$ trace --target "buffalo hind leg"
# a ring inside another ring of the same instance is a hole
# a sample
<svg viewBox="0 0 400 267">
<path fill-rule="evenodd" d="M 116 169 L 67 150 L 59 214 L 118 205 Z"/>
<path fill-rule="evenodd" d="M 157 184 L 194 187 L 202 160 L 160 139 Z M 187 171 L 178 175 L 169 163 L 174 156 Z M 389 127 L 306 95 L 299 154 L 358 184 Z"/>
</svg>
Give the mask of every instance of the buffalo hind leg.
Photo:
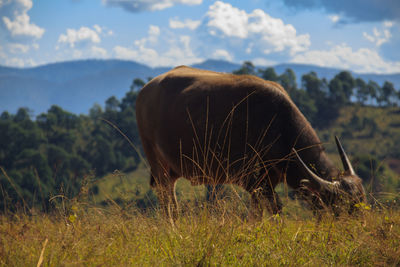
<svg viewBox="0 0 400 267">
<path fill-rule="evenodd" d="M 150 184 L 151 188 L 156 192 L 161 210 L 163 211 L 164 215 L 173 220 L 177 218 L 178 212 L 178 206 L 175 193 L 175 186 L 176 180 L 179 178 L 177 173 L 172 172 L 165 160 L 161 157 L 154 145 L 150 142 L 143 136 L 142 141 L 143 147 L 149 163 L 151 171 Z"/>
</svg>

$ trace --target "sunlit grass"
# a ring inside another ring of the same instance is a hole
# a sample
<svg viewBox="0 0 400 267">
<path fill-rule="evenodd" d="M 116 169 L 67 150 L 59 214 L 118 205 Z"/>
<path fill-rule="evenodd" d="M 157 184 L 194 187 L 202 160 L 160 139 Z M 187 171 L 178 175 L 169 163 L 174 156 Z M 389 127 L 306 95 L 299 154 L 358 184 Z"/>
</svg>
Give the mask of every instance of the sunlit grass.
<svg viewBox="0 0 400 267">
<path fill-rule="evenodd" d="M 360 205 L 358 215 L 354 216 L 343 215 L 337 218 L 329 214 L 323 215 L 321 219 L 303 207 L 301 202 L 292 200 L 287 196 L 285 187 L 281 186 L 279 190 L 285 205 L 282 215 L 276 217 L 265 213 L 262 221 L 248 221 L 247 196 L 235 187 L 228 186 L 219 200 L 215 203 L 206 202 L 203 194 L 197 194 L 195 190 L 180 193 L 180 215 L 173 226 L 155 207 L 142 211 L 132 205 L 119 204 L 111 201 L 106 207 L 97 206 L 88 192 L 84 187 L 78 196 L 72 199 L 60 198 L 54 202 L 56 208 L 49 214 L 32 211 L 28 214 L 24 212 L 6 213 L 0 216 L 0 266 L 114 266 L 280 266 L 285 265 L 334 266 L 398 266 L 400 262 L 400 210 L 382 205 L 371 208 L 368 204 Z M 182 182 L 177 191 L 185 190 L 192 185 Z"/>
<path fill-rule="evenodd" d="M 184 213 L 173 226 L 156 212 L 145 214 L 132 210 L 123 210 L 114 205 L 105 210 L 74 202 L 75 208 L 68 210 L 77 216 L 72 222 L 67 214 L 60 213 L 29 215 L 19 213 L 0 216 L 0 266 L 36 266 L 43 250 L 42 266 L 166 266 L 206 266 L 210 265 L 257 266 L 307 265 L 314 266 L 347 266 L 351 265 L 366 266 L 398 266 L 400 262 L 400 211 L 388 209 L 363 209 L 362 214 L 357 217 L 344 216 L 336 219 L 326 214 L 320 222 L 313 216 L 302 218 L 287 211 L 284 215 L 273 218 L 266 216 L 259 222 L 248 222 L 241 212 L 235 209 L 236 203 L 220 203 L 215 207 L 206 203 L 200 206 L 184 207 Z"/>
</svg>

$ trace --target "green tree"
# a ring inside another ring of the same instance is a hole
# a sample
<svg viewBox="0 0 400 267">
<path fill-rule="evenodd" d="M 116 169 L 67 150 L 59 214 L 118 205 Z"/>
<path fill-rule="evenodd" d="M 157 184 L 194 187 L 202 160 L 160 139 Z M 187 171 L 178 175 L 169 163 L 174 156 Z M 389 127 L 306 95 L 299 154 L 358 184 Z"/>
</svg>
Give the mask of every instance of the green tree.
<svg viewBox="0 0 400 267">
<path fill-rule="evenodd" d="M 14 122 L 19 122 L 27 120 L 28 122 L 30 119 L 30 110 L 27 108 L 19 108 L 16 115 L 14 117 Z"/>
<path fill-rule="evenodd" d="M 357 78 L 355 81 L 356 98 L 357 98 L 358 103 L 362 104 L 364 105 L 368 99 L 369 95 L 368 87 L 364 80 L 360 79 L 362 78 Z"/>
<path fill-rule="evenodd" d="M 279 80 L 279 76 L 276 73 L 274 69 L 275 68 L 269 67 L 265 69 L 259 69 L 258 71 L 261 77 L 266 80 L 271 81 L 277 82 Z"/>
<path fill-rule="evenodd" d="M 396 105 L 400 106 L 400 90 L 398 91 L 397 91 L 395 96 L 397 97 L 397 102 L 398 104 Z"/>
<path fill-rule="evenodd" d="M 93 105 L 91 109 L 90 107 L 89 113 L 89 117 L 93 120 L 100 119 L 98 118 L 102 117 L 103 113 L 103 109 L 102 109 L 101 105 L 100 105 L 96 103 L 96 104 Z"/>
<path fill-rule="evenodd" d="M 380 90 L 380 86 L 375 82 L 370 80 L 367 85 L 367 89 L 370 100 L 370 102 L 371 106 L 374 102 L 375 100 L 378 104 L 380 100 L 379 98 L 378 100 L 378 93 Z"/>
<path fill-rule="evenodd" d="M 37 118 L 39 125 L 47 130 L 53 129 L 56 127 L 61 127 L 67 129 L 72 129 L 76 128 L 79 124 L 79 117 L 76 115 L 72 113 L 68 112 L 64 110 L 60 107 L 56 105 L 53 105 L 48 111 L 47 113 L 40 114 Z"/>
<path fill-rule="evenodd" d="M 355 81 L 350 72 L 344 71 L 343 71 L 338 74 L 329 82 L 329 85 L 330 99 L 335 102 L 333 103 L 338 106 L 342 106 L 349 103 L 355 86 Z"/>
<path fill-rule="evenodd" d="M 297 90 L 293 92 L 292 96 L 293 100 L 298 107 L 307 119 L 313 124 L 314 124 L 318 110 L 315 102 L 308 94 L 305 90 Z"/>
<path fill-rule="evenodd" d="M 330 100 L 327 95 L 329 90 L 328 87 L 328 82 L 324 79 L 320 80 L 315 72 L 311 72 L 302 76 L 302 86 L 307 94 L 308 97 L 313 101 L 315 108 L 313 109 L 314 113 L 311 121 L 315 127 L 323 128 L 329 126 L 330 123 L 336 119 L 339 113 L 338 110 L 338 106 L 332 104 Z"/>
<path fill-rule="evenodd" d="M 120 103 L 118 99 L 114 96 L 108 98 L 105 103 L 105 107 L 104 118 L 112 122 L 114 122 L 118 120 L 120 108 Z"/>
<path fill-rule="evenodd" d="M 128 109 L 136 110 L 136 101 L 138 93 L 133 91 L 128 91 L 125 96 L 122 100 L 119 106 L 122 112 L 123 112 Z"/>
<path fill-rule="evenodd" d="M 118 99 L 114 96 L 108 98 L 105 103 L 105 108 L 106 112 L 109 111 L 115 112 L 119 111 L 119 107 L 120 103 Z"/>
<path fill-rule="evenodd" d="M 380 97 L 382 102 L 386 103 L 387 106 L 389 106 L 395 103 L 394 98 L 396 94 L 396 90 L 395 90 L 393 85 L 391 82 L 385 81 L 383 86 L 381 88 L 380 93 Z"/>
<path fill-rule="evenodd" d="M 278 77 L 278 81 L 282 86 L 289 94 L 292 98 L 294 93 L 297 89 L 296 75 L 294 71 L 292 69 L 288 68 L 289 69 L 286 69 L 284 73 L 283 73 Z"/>
<path fill-rule="evenodd" d="M 235 71 L 233 71 L 233 74 L 240 75 L 256 75 L 256 69 L 252 62 L 248 61 L 246 61 L 242 64 L 241 68 Z"/>
<path fill-rule="evenodd" d="M 130 90 L 133 91 L 137 91 L 141 89 L 145 84 L 145 83 L 142 79 L 138 78 L 135 78 L 132 83 L 130 87 Z"/>
<path fill-rule="evenodd" d="M 115 164 L 115 156 L 113 148 L 111 142 L 99 135 L 94 136 L 88 146 L 88 150 L 90 158 L 91 158 L 92 166 L 95 170 L 97 175 L 102 176 L 109 172 L 113 171 L 112 168 Z"/>
<path fill-rule="evenodd" d="M 306 90 L 310 97 L 316 101 L 317 103 L 323 101 L 326 97 L 326 93 L 324 89 L 324 85 L 323 81 L 318 78 L 316 73 L 315 72 L 311 72 L 302 76 L 302 87 Z"/>
<path fill-rule="evenodd" d="M 12 119 L 12 116 L 6 111 L 4 111 L 0 116 L 0 120 L 4 121 L 8 121 Z"/>
</svg>

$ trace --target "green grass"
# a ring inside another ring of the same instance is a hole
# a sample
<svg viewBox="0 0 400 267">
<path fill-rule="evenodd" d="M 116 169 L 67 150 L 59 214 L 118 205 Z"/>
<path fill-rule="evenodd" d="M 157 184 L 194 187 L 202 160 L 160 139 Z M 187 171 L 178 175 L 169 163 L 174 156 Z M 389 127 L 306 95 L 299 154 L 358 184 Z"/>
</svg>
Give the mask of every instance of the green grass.
<svg viewBox="0 0 400 267">
<path fill-rule="evenodd" d="M 180 215 L 174 225 L 162 216 L 155 203 L 146 210 L 140 210 L 137 204 L 138 199 L 148 197 L 150 192 L 148 170 L 143 166 L 134 172 L 128 174 L 116 173 L 93 182 L 98 188 L 98 195 L 83 186 L 79 195 L 72 199 L 56 198 L 56 209 L 47 214 L 31 210 L 29 214 L 20 211 L 0 214 L 0 266 L 34 266 L 38 263 L 42 266 L 304 266 L 400 266 L 400 211 L 398 207 L 390 207 L 384 204 L 373 207 L 361 206 L 357 216 L 344 215 L 337 219 L 326 213 L 320 220 L 304 207 L 302 202 L 291 200 L 288 196 L 288 189 L 282 185 L 277 190 L 285 204 L 282 215 L 273 217 L 266 213 L 262 221 L 248 221 L 248 194 L 236 187 L 226 186 L 220 200 L 215 205 L 205 202 L 205 186 L 191 186 L 188 181 L 180 179 L 177 186 L 177 193 L 180 206 Z M 107 205 L 98 205 L 106 200 Z"/>
<path fill-rule="evenodd" d="M 94 182 L 92 186 L 96 186 L 96 194 L 92 194 L 92 200 L 94 204 L 98 204 L 111 203 L 115 201 L 119 203 L 127 203 L 141 201 L 154 201 L 156 197 L 150 187 L 150 174 L 146 165 L 143 162 L 135 171 L 128 173 L 115 172 L 115 173 L 106 175 Z M 191 202 L 205 199 L 206 194 L 206 190 L 205 186 L 192 186 L 188 180 L 184 179 L 179 179 L 176 186 L 177 196 L 180 202 Z"/>
<path fill-rule="evenodd" d="M 144 167 L 130 174 L 114 174 L 103 178 L 95 182 L 99 191 L 98 195 L 92 194 L 83 186 L 80 194 L 72 199 L 60 198 L 55 202 L 56 208 L 50 213 L 43 213 L 31 210 L 29 214 L 22 212 L 0 214 L 0 266 L 34 266 L 38 264 L 42 266 L 304 266 L 400 266 L 400 212 L 398 208 L 379 205 L 371 209 L 369 206 L 361 206 L 356 216 L 344 215 L 338 219 L 326 213 L 320 220 L 304 207 L 302 202 L 291 200 L 287 195 L 287 188 L 280 186 L 278 191 L 284 203 L 283 213 L 279 216 L 265 215 L 261 221 L 248 221 L 248 195 L 236 187 L 227 186 L 220 200 L 214 204 L 206 203 L 204 186 L 191 186 L 189 182 L 182 179 L 177 186 L 180 208 L 180 215 L 174 225 L 161 215 L 156 205 L 144 211 L 137 208 L 135 198 L 141 196 L 148 190 L 148 172 Z M 109 194 L 108 205 L 99 205 L 102 196 Z M 111 198 L 123 196 L 121 204 Z M 128 198 L 128 194 L 138 192 L 138 196 L 134 194 Z"/>
<path fill-rule="evenodd" d="M 365 210 L 357 217 L 349 217 L 333 218 L 327 214 L 320 221 L 311 216 L 304 218 L 289 213 L 273 218 L 266 216 L 261 222 L 248 222 L 235 209 L 235 203 L 222 203 L 216 208 L 209 206 L 186 207 L 184 212 L 173 226 L 156 212 L 142 214 L 132 209 L 128 211 L 115 206 L 104 209 L 74 202 L 68 213 L 38 214 L 29 216 L 21 213 L 0 216 L 0 266 L 36 266 L 42 253 L 43 266 L 275 266 L 332 266 L 400 266 L 400 212 L 388 209 L 372 210 Z"/>
</svg>

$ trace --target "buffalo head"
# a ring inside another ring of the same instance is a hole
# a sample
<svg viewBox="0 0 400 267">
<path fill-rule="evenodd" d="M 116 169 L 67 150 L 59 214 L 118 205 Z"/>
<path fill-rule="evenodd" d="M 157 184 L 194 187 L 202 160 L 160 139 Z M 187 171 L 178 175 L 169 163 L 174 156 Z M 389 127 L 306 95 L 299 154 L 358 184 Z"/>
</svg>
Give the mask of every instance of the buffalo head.
<svg viewBox="0 0 400 267">
<path fill-rule="evenodd" d="M 362 179 L 358 177 L 353 168 L 350 161 L 345 152 L 337 136 L 335 139 L 344 169 L 337 177 L 332 177 L 332 181 L 325 180 L 313 172 L 303 161 L 294 148 L 293 151 L 296 156 L 299 163 L 307 174 L 307 178 L 301 180 L 301 185 L 300 189 L 302 197 L 310 202 L 314 209 L 331 208 L 337 215 L 341 210 L 346 209 L 350 214 L 354 209 L 356 204 L 363 202 L 364 204 L 366 201 L 366 195 L 362 183 Z"/>
</svg>

